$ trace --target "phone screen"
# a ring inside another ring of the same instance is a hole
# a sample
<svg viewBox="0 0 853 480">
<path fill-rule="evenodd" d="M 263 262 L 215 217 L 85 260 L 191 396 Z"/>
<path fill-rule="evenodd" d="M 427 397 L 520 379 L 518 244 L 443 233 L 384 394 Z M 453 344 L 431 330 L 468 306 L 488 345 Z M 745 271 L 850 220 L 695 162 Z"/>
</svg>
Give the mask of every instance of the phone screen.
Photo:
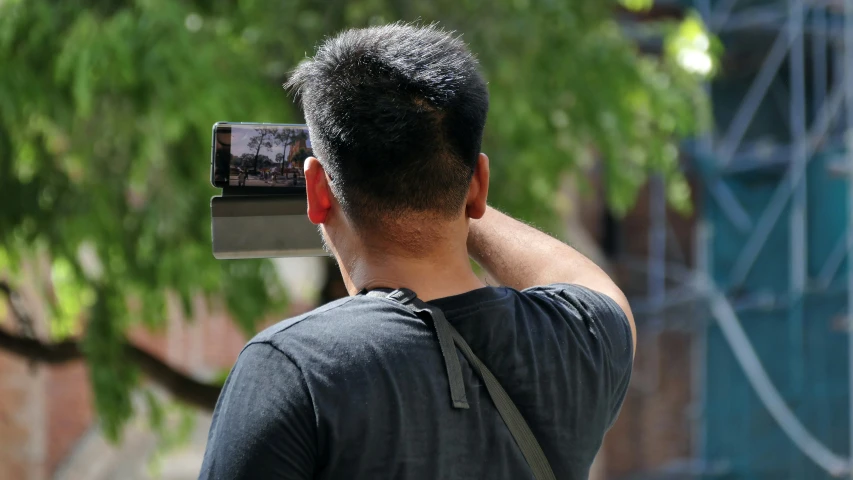
<svg viewBox="0 0 853 480">
<path fill-rule="evenodd" d="M 214 125 L 213 132 L 211 182 L 214 187 L 258 193 L 301 189 L 305 188 L 304 167 L 305 159 L 313 155 L 307 125 L 225 123 L 221 122 Z"/>
</svg>

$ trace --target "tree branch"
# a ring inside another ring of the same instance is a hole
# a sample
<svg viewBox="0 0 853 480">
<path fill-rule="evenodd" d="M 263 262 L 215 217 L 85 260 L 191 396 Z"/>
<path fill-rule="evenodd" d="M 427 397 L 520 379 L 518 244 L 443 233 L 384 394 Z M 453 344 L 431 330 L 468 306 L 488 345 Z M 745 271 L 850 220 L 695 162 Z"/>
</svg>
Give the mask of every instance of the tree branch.
<svg viewBox="0 0 853 480">
<path fill-rule="evenodd" d="M 163 388 L 179 400 L 196 407 L 212 411 L 221 391 L 221 386 L 201 382 L 176 369 L 150 353 L 130 343 L 125 343 L 125 353 L 129 360 L 136 364 L 149 380 Z M 36 338 L 32 329 L 21 328 L 23 335 L 15 335 L 0 329 L 0 350 L 4 350 L 28 360 L 32 363 L 60 364 L 84 358 L 85 356 L 78 341 L 68 340 L 57 343 L 46 343 Z M 7 282 L 0 280 L 0 293 L 6 296 L 14 314 L 19 321 L 32 320 L 21 303 L 18 294 Z"/>
<path fill-rule="evenodd" d="M 59 364 L 69 362 L 84 357 L 76 341 L 67 341 L 51 344 L 45 344 L 37 339 L 23 336 L 19 336 L 12 334 L 0 329 L 0 350 L 4 350 L 23 358 L 29 360 L 40 363 L 53 364 Z"/>
<path fill-rule="evenodd" d="M 125 345 L 127 357 L 140 368 L 149 380 L 163 388 L 176 398 L 195 407 L 207 410 L 213 410 L 221 390 L 220 386 L 202 382 L 174 368 L 150 353 L 130 343 Z M 68 340 L 57 343 L 46 343 L 37 339 L 14 335 L 0 328 L 0 350 L 6 351 L 25 359 L 35 362 L 49 364 L 61 364 L 85 358 L 78 341 Z"/>
<path fill-rule="evenodd" d="M 31 338 L 35 338 L 35 332 L 32 319 L 28 312 L 23 306 L 23 302 L 19 293 L 12 289 L 8 282 L 0 279 L 0 290 L 7 299 L 10 306 L 18 322 L 20 330 L 24 336 Z"/>
<path fill-rule="evenodd" d="M 174 368 L 150 353 L 132 344 L 126 344 L 129 356 L 149 379 L 169 392 L 178 399 L 188 404 L 201 409 L 212 411 L 219 397 L 222 387 L 218 385 L 202 382 Z"/>
</svg>

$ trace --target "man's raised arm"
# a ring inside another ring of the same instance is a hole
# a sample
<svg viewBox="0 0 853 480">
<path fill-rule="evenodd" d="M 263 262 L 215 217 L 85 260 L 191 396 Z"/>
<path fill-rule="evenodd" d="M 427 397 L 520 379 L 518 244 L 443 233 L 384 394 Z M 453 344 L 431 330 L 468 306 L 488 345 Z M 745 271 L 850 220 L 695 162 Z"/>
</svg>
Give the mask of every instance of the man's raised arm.
<svg viewBox="0 0 853 480">
<path fill-rule="evenodd" d="M 631 309 L 623 293 L 603 270 L 573 248 L 558 240 L 488 206 L 484 216 L 477 220 L 471 220 L 468 241 L 468 253 L 494 278 L 504 285 L 520 290 L 534 286 L 564 283 L 580 285 L 610 297 L 621 307 L 629 321 L 633 339 L 636 348 L 636 330 Z"/>
</svg>

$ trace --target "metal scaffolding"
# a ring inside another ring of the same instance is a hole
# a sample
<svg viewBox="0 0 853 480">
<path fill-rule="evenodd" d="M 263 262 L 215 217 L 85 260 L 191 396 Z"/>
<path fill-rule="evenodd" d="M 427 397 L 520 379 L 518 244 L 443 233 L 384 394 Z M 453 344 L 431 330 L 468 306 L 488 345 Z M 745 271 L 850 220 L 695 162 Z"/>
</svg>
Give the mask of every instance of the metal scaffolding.
<svg viewBox="0 0 853 480">
<path fill-rule="evenodd" d="M 848 310 L 847 314 L 848 342 L 848 351 L 849 413 L 849 422 L 850 462 L 853 466 L 853 269 L 850 265 L 853 259 L 853 135 L 846 134 L 847 146 L 847 172 L 849 180 L 848 191 L 848 220 L 846 240 L 848 262 L 847 277 L 847 294 Z M 845 20 L 843 52 L 844 61 L 844 83 L 847 90 L 846 101 L 846 124 L 848 128 L 853 128 L 853 90 L 853 67 L 853 0 L 845 0 L 844 7 Z M 853 478 L 853 468 L 850 468 L 850 477 Z"/>
<path fill-rule="evenodd" d="M 695 0 L 692 4 L 713 34 L 729 38 L 754 34 L 774 38 L 761 53 L 751 83 L 728 121 L 696 142 L 696 156 L 706 163 L 699 168 L 705 191 L 731 225 L 747 238 L 724 280 L 710 272 L 708 223 L 700 219 L 697 226 L 696 275 L 686 274 L 667 262 L 667 221 L 663 187 L 655 180 L 649 187 L 649 253 L 645 261 L 647 297 L 643 305 L 651 329 L 661 329 L 660 315 L 669 307 L 701 297 L 710 307 L 753 388 L 779 426 L 803 453 L 831 475 L 853 476 L 849 459 L 853 459 L 853 268 L 846 268 L 846 283 L 850 404 L 849 442 L 851 451 L 833 453 L 808 432 L 788 408 L 769 379 L 737 319 L 739 307 L 764 303 L 785 304 L 789 337 L 803 336 L 805 299 L 809 293 L 828 289 L 853 250 L 853 134 L 847 131 L 853 124 L 853 0 L 795 0 L 768 2 L 741 0 Z M 846 161 L 834 170 L 848 176 L 847 226 L 816 273 L 808 275 L 809 260 L 807 166 L 829 146 L 845 146 Z M 768 299 L 754 292 L 747 298 L 732 295 L 743 287 L 773 232 L 783 223 L 787 226 L 789 276 L 786 294 Z M 783 173 L 761 215 L 753 215 L 724 180 L 727 175 L 765 171 L 773 168 Z M 786 141 L 748 138 L 761 105 L 772 101 L 783 114 Z M 802 342 L 794 341 L 787 360 L 792 383 L 798 386 L 804 377 Z M 691 283 L 693 290 L 667 291 L 667 278 L 674 276 L 702 279 Z M 705 353 L 695 354 L 694 387 L 698 378 L 705 379 Z M 698 328 L 696 345 L 706 348 L 704 328 Z M 787 80 L 787 89 L 775 81 L 784 76 Z M 708 92 L 714 105 L 714 90 L 709 85 Z M 695 431 L 704 433 L 704 425 L 698 425 Z M 701 437 L 694 442 L 701 449 Z"/>
</svg>

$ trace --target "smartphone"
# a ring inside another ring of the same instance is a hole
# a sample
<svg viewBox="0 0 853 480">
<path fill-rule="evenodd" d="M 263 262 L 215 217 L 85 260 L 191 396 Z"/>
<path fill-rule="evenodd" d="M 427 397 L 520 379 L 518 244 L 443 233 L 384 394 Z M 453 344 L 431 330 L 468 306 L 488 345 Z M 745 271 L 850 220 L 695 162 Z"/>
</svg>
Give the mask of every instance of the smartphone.
<svg viewBox="0 0 853 480">
<path fill-rule="evenodd" d="M 210 181 L 213 186 L 222 189 L 222 195 L 211 198 L 212 244 L 214 257 L 218 259 L 237 259 L 314 256 L 326 255 L 317 227 L 308 221 L 304 171 L 304 160 L 313 154 L 307 125 L 218 122 L 213 126 Z"/>
<path fill-rule="evenodd" d="M 304 170 L 304 161 L 313 154 L 307 125 L 292 124 L 239 123 L 219 122 L 213 125 L 211 156 L 211 183 L 214 187 L 222 188 L 224 194 L 251 195 L 289 194 L 304 194 L 305 183 Z"/>
</svg>

